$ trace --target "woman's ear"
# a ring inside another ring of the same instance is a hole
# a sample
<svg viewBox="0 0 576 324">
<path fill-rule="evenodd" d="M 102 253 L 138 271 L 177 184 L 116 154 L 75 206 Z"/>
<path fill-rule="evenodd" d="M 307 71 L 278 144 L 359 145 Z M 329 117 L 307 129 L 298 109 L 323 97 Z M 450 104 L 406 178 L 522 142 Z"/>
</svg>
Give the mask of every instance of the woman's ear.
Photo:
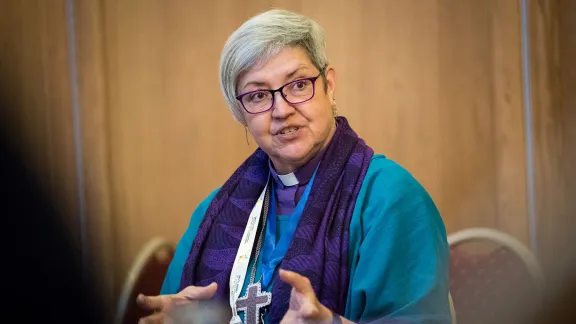
<svg viewBox="0 0 576 324">
<path fill-rule="evenodd" d="M 336 86 L 336 72 L 334 68 L 330 65 L 326 68 L 325 72 L 326 92 L 330 101 L 332 105 L 336 104 L 335 94 Z"/>
</svg>

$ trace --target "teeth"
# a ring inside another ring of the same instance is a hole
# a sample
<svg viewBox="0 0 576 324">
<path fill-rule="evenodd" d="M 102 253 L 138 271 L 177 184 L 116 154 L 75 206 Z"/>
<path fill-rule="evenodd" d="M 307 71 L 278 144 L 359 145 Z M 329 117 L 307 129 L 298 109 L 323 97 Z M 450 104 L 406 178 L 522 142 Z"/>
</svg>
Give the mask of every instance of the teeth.
<svg viewBox="0 0 576 324">
<path fill-rule="evenodd" d="M 281 134 L 285 134 L 295 132 L 297 129 L 297 127 L 290 127 L 288 128 L 284 128 L 286 129 L 282 130 Z"/>
</svg>

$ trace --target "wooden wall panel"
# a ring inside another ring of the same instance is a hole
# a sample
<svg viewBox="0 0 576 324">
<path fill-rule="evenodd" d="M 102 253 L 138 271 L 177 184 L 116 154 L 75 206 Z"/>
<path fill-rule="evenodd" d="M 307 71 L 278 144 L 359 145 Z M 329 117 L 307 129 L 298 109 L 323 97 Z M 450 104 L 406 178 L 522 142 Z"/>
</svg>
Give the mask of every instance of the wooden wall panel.
<svg viewBox="0 0 576 324">
<path fill-rule="evenodd" d="M 34 0 L 13 1 L 5 0 L 0 2 L 0 92 L 8 104 L 6 110 L 2 112 L 2 126 L 6 125 L 23 154 L 27 157 L 27 166 L 35 172 L 38 182 L 54 199 L 54 205 L 67 217 L 63 221 L 78 244 L 80 240 L 78 214 L 78 206 L 72 112 L 68 59 L 65 1 L 61 0 L 50 1 Z"/>
<path fill-rule="evenodd" d="M 538 244 L 540 258 L 549 277 L 551 288 L 562 287 L 565 275 L 573 275 L 576 264 L 576 253 L 573 248 L 573 234 L 576 229 L 576 172 L 573 168 L 576 164 L 576 102 L 574 94 L 576 76 L 576 25 L 573 20 L 576 15 L 576 4 L 572 1 L 559 0 L 551 1 L 534 1 L 530 1 L 531 17 L 532 60 L 531 69 L 534 88 L 532 99 L 534 111 L 533 127 L 535 140 L 534 145 L 536 204 L 538 219 Z"/>
<path fill-rule="evenodd" d="M 492 102 L 495 119 L 494 125 L 496 152 L 496 179 L 497 189 L 495 193 L 498 216 L 496 227 L 515 236 L 529 246 L 531 239 L 529 235 L 528 204 L 526 172 L 525 120 L 522 81 L 522 73 L 520 61 L 521 53 L 521 40 L 520 10 L 518 1 L 502 1 L 494 0 L 493 4 L 492 45 L 493 72 L 494 81 L 492 85 L 493 97 Z"/>
<path fill-rule="evenodd" d="M 309 10 L 306 5 L 302 10 L 318 20 L 326 29 L 330 56 L 339 71 L 338 102 L 341 110 L 374 148 L 403 164 L 429 189 L 440 208 L 450 232 L 464 227 L 477 226 L 498 227 L 528 242 L 525 187 L 525 160 L 521 79 L 519 10 L 517 2 L 485 1 L 366 1 L 361 3 L 343 2 L 340 8 L 332 6 L 334 12 Z"/>
<path fill-rule="evenodd" d="M 567 216 L 570 232 L 570 239 L 576 228 L 576 198 L 576 164 L 576 2 L 568 0 L 562 0 L 560 7 L 560 35 L 559 39 L 560 47 L 562 90 L 562 101 L 564 116 L 563 115 L 564 145 L 565 161 L 564 166 L 565 174 L 567 181 L 566 194 L 570 198 L 567 205 Z M 576 267 L 576 250 L 570 257 L 574 267 Z M 571 241 L 569 239 L 566 243 L 570 246 Z"/>
<path fill-rule="evenodd" d="M 101 283 L 98 287 L 104 309 L 108 312 L 104 318 L 113 318 L 116 306 L 116 290 L 122 283 L 123 278 L 118 278 L 116 271 L 116 261 L 118 257 L 116 245 L 116 229 L 113 222 L 111 208 L 109 148 L 110 144 L 109 139 L 110 134 L 107 90 L 106 65 L 104 54 L 104 42 L 102 6 L 101 1 L 80 1 L 73 1 L 76 32 L 76 48 L 77 52 L 79 104 L 82 112 L 81 135 L 83 150 L 83 173 L 85 184 L 83 189 L 86 199 L 85 203 L 86 225 L 89 229 L 88 236 L 89 248 L 85 253 Z"/>
<path fill-rule="evenodd" d="M 244 131 L 227 112 L 218 84 L 218 62 L 221 48 L 229 34 L 249 17 L 274 6 L 299 11 L 317 20 L 326 30 L 329 56 L 337 71 L 338 86 L 336 92 L 339 110 L 374 149 L 401 163 L 417 177 L 430 192 L 441 210 L 449 232 L 472 226 L 496 227 L 512 234 L 527 243 L 528 237 L 521 71 L 519 7 L 517 1 L 458 1 L 454 0 L 418 1 L 373 0 L 369 1 L 217 1 L 209 3 L 178 0 L 169 1 L 102 0 L 102 29 L 103 75 L 107 100 L 105 125 L 108 150 L 104 159 L 108 162 L 110 182 L 110 226 L 113 230 L 118 275 L 124 276 L 138 249 L 153 236 L 162 235 L 176 242 L 186 228 L 191 212 L 208 193 L 221 184 L 255 147 L 246 145 Z"/>
<path fill-rule="evenodd" d="M 117 230 L 118 262 L 123 275 L 138 250 L 150 237 L 162 235 L 176 242 L 187 226 L 192 212 L 198 203 L 225 180 L 256 145 L 246 145 L 244 129 L 233 122 L 231 115 L 224 109 L 224 101 L 219 92 L 218 79 L 218 64 L 219 52 L 229 31 L 233 28 L 234 21 L 227 22 L 226 15 L 217 15 L 218 5 L 212 4 L 201 7 L 191 1 L 173 1 L 168 5 L 162 1 L 133 2 L 129 1 L 107 1 L 104 6 L 108 96 L 109 94 L 110 164 L 112 217 Z"/>
</svg>

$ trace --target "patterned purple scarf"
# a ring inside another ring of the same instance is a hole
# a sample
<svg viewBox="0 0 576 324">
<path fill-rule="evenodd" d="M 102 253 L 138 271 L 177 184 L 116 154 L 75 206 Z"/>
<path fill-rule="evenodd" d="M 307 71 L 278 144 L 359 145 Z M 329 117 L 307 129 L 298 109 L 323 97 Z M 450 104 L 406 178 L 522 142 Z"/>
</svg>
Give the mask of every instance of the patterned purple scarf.
<svg viewBox="0 0 576 324">
<path fill-rule="evenodd" d="M 347 298 L 349 279 L 349 226 L 356 200 L 374 152 L 351 128 L 344 117 L 336 117 L 338 126 L 319 166 L 311 192 L 290 246 L 279 268 L 297 272 L 309 279 L 320 302 L 327 307 L 337 313 L 344 314 Z M 233 264 L 249 215 L 268 179 L 268 157 L 261 149 L 257 149 L 234 173 L 226 182 L 215 196 L 208 209 L 197 233 L 183 271 L 180 287 L 182 289 L 190 285 L 204 286 L 217 281 L 218 287 L 214 299 L 226 305 L 229 303 L 229 280 Z M 273 281 L 272 295 L 273 297 L 269 312 L 270 323 L 279 323 L 288 309 L 291 287 L 276 277 Z"/>
</svg>

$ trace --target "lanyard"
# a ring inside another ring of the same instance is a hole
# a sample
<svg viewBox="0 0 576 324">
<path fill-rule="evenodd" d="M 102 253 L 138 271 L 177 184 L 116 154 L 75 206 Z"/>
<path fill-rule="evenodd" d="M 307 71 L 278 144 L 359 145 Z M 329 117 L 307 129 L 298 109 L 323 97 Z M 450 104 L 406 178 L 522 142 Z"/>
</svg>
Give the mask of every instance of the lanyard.
<svg viewBox="0 0 576 324">
<path fill-rule="evenodd" d="M 276 244 L 276 203 L 275 199 L 274 184 L 271 189 L 272 189 L 270 205 L 270 214 L 267 220 L 264 244 L 262 252 L 262 286 L 266 289 L 271 282 L 276 268 L 284 257 L 290 245 L 297 226 L 300 219 L 309 196 L 316 173 L 315 171 L 298 203 L 291 216 L 286 230 L 279 239 L 278 244 Z"/>
<path fill-rule="evenodd" d="M 244 282 L 248 268 L 251 254 L 253 248 L 263 206 L 265 195 L 268 186 L 268 182 L 259 197 L 250 215 L 233 265 L 230 280 L 230 306 L 232 310 L 232 318 L 230 323 L 242 323 L 237 313 L 236 302 L 240 295 Z"/>
</svg>

